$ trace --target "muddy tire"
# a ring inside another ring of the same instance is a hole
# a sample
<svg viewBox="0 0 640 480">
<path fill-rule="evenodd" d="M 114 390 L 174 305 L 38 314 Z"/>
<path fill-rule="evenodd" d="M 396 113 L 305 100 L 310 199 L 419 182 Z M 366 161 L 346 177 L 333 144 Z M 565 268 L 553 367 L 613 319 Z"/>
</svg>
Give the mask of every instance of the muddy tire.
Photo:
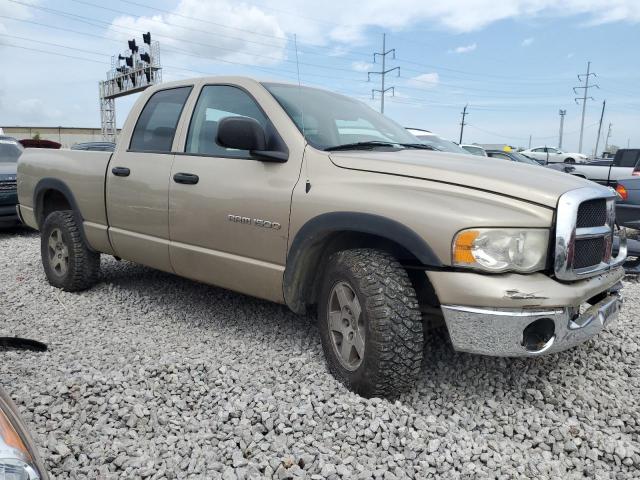
<svg viewBox="0 0 640 480">
<path fill-rule="evenodd" d="M 48 215 L 44 222 L 41 233 L 41 254 L 42 262 L 46 276 L 50 284 L 66 291 L 81 291 L 89 288 L 97 282 L 100 270 L 100 254 L 90 250 L 83 239 L 73 213 L 69 211 L 55 211 Z"/>
<path fill-rule="evenodd" d="M 338 252 L 330 257 L 326 268 L 318 303 L 319 325 L 323 348 L 328 366 L 333 375 L 353 391 L 365 397 L 393 397 L 412 388 L 420 372 L 423 354 L 423 325 L 415 291 L 406 272 L 395 258 L 383 252 L 370 249 L 355 249 Z"/>
</svg>

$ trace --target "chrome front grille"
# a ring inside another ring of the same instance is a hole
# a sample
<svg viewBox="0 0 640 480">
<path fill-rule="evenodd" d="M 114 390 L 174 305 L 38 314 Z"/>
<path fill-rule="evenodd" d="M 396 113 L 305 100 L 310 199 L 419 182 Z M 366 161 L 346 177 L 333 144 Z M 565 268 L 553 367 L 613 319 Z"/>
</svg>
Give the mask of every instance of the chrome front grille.
<svg viewBox="0 0 640 480">
<path fill-rule="evenodd" d="M 595 199 L 593 200 L 588 200 L 580 204 L 577 215 L 577 228 L 584 228 L 601 226 L 607 224 L 607 199 Z"/>
<path fill-rule="evenodd" d="M 17 184 L 16 180 L 0 180 L 0 191 L 15 191 L 17 188 Z"/>
<path fill-rule="evenodd" d="M 620 252 L 616 258 L 612 259 L 612 249 L 615 220 L 615 195 L 606 189 L 595 187 L 586 187 L 570 191 L 560 197 L 557 214 L 554 270 L 557 278 L 561 280 L 577 280 L 595 275 L 619 265 L 623 262 L 626 256 L 626 240 L 621 241 Z"/>
</svg>

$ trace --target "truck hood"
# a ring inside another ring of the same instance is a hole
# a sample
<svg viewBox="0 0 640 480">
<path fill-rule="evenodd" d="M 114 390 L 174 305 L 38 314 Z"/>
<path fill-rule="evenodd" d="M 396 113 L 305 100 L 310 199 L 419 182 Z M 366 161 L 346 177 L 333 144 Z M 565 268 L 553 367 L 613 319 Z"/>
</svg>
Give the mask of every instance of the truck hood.
<svg viewBox="0 0 640 480">
<path fill-rule="evenodd" d="M 397 151 L 332 152 L 329 157 L 335 165 L 341 168 L 417 178 L 492 192 L 501 195 L 513 197 L 552 208 L 556 208 L 559 197 L 567 191 L 587 186 L 593 187 L 597 185 L 587 180 L 543 167 L 472 155 L 463 155 L 441 152 L 418 150 L 401 150 Z"/>
</svg>

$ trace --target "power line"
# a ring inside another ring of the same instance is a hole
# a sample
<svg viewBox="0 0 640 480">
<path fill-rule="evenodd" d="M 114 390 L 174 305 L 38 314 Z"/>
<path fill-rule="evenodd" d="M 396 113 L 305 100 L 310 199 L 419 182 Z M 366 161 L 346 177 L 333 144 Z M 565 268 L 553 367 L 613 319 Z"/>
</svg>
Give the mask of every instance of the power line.
<svg viewBox="0 0 640 480">
<path fill-rule="evenodd" d="M 368 80 L 370 80 L 371 75 L 380 75 L 381 81 L 381 89 L 372 89 L 372 99 L 375 99 L 375 92 L 380 92 L 381 104 L 380 110 L 383 115 L 384 113 L 384 103 L 386 92 L 390 91 L 395 95 L 394 85 L 385 89 L 385 83 L 386 75 L 394 71 L 398 71 L 398 76 L 400 76 L 400 67 L 397 66 L 386 70 L 386 59 L 387 55 L 392 55 L 392 58 L 395 58 L 395 49 L 386 50 L 386 34 L 383 34 L 382 47 L 382 52 L 375 52 L 373 55 L 374 64 L 378 55 L 382 58 L 382 66 L 381 71 L 368 72 Z"/>
<path fill-rule="evenodd" d="M 579 101 L 582 101 L 582 109 L 581 126 L 579 140 L 579 147 L 578 152 L 582 154 L 583 136 L 584 124 L 586 108 L 587 99 L 595 100 L 594 98 L 588 95 L 589 89 L 594 87 L 599 89 L 599 85 L 590 85 L 589 82 L 591 76 L 597 77 L 597 75 L 590 71 L 591 62 L 589 61 L 587 65 L 587 70 L 586 74 L 579 74 L 578 77 L 579 81 L 582 82 L 584 77 L 585 86 L 578 86 L 573 88 L 575 94 L 577 90 L 582 89 L 583 91 L 583 97 L 573 99 L 579 104 Z"/>
</svg>

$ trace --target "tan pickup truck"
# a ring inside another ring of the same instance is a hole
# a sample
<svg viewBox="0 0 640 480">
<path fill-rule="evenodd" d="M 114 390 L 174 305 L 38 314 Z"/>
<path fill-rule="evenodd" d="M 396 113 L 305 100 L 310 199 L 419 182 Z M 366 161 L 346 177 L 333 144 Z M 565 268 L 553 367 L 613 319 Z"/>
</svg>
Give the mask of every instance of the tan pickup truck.
<svg viewBox="0 0 640 480">
<path fill-rule="evenodd" d="M 300 314 L 317 307 L 320 335 L 330 371 L 350 388 L 364 396 L 392 396 L 410 387 L 421 369 L 425 333 L 433 322 L 444 321 L 455 350 L 487 355 L 532 356 L 564 350 L 594 336 L 617 317 L 624 256 L 624 240 L 617 258 L 612 255 L 615 216 L 613 192 L 585 180 L 536 166 L 433 151 L 394 122 L 353 99 L 318 89 L 235 77 L 212 77 L 164 84 L 148 89 L 131 110 L 113 154 L 99 152 L 30 150 L 21 157 L 18 167 L 19 215 L 26 224 L 41 231 L 42 262 L 50 284 L 71 291 L 86 289 L 99 279 L 100 253 L 283 304 Z"/>
</svg>

